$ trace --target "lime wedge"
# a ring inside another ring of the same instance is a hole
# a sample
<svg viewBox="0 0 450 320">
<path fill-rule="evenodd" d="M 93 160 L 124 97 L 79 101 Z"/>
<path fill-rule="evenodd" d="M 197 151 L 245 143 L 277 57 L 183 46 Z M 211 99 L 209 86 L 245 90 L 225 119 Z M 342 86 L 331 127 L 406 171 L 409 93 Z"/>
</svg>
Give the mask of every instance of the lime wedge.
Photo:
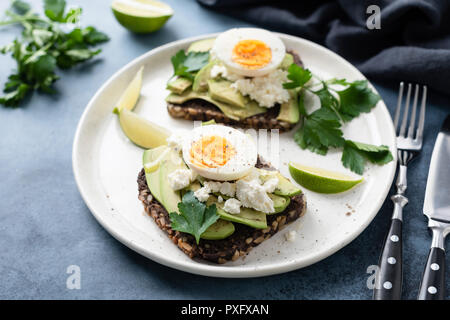
<svg viewBox="0 0 450 320">
<path fill-rule="evenodd" d="M 152 148 L 167 144 L 166 140 L 170 133 L 169 131 L 164 128 L 157 125 L 141 117 L 133 112 L 123 108 L 119 114 L 119 121 L 122 129 L 126 136 L 134 143 L 139 146 L 147 149 Z"/>
<path fill-rule="evenodd" d="M 168 4 L 153 0 L 114 0 L 111 6 L 114 14 L 119 23 L 130 31 L 137 33 L 149 33 L 160 29 L 173 14 L 172 8 Z"/>
<path fill-rule="evenodd" d="M 142 78 L 144 67 L 141 67 L 138 71 L 133 79 L 129 84 L 118 101 L 116 106 L 113 111 L 114 113 L 119 114 L 123 108 L 131 111 L 134 109 L 139 98 L 142 85 Z"/>
<path fill-rule="evenodd" d="M 339 193 L 350 189 L 357 184 L 363 181 L 363 178 L 358 179 L 336 172 L 324 169 L 306 166 L 296 163 L 291 162 L 289 165 L 289 170 L 293 179 L 298 183 L 309 190 L 321 193 Z"/>
</svg>

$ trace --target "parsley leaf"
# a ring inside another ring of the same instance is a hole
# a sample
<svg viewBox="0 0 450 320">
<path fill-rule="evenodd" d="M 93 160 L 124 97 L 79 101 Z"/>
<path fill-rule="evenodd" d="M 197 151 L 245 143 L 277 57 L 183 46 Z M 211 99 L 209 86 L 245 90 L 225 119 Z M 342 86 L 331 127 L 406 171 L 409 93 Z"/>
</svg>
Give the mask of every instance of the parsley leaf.
<svg viewBox="0 0 450 320">
<path fill-rule="evenodd" d="M 295 64 L 291 64 L 288 69 L 288 73 L 287 78 L 292 81 L 283 84 L 283 88 L 287 89 L 291 89 L 299 87 L 301 87 L 309 81 L 312 77 L 312 73 L 307 69 L 305 69 Z"/>
<path fill-rule="evenodd" d="M 199 70 L 208 63 L 209 59 L 209 52 L 190 52 L 186 55 L 185 51 L 180 49 L 171 59 L 172 64 L 174 69 L 174 76 L 182 76 L 191 80 L 195 79 L 192 73 Z"/>
<path fill-rule="evenodd" d="M 192 191 L 190 191 L 183 195 L 182 201 L 178 205 L 180 214 L 173 212 L 169 214 L 172 228 L 174 230 L 191 234 L 195 237 L 197 244 L 199 243 L 201 234 L 205 232 L 212 224 L 216 222 L 219 218 L 215 204 L 208 207 L 197 199 Z"/>
<path fill-rule="evenodd" d="M 358 80 L 360 81 L 355 81 L 349 85 L 349 87 L 341 91 L 337 91 L 340 98 L 340 113 L 346 116 L 343 120 L 348 121 L 356 117 L 361 113 L 366 112 L 364 113 L 370 112 L 373 107 L 377 104 L 380 99 L 380 97 L 369 88 L 366 80 Z"/>
<path fill-rule="evenodd" d="M 388 147 L 384 145 L 378 146 L 373 145 L 354 141 L 350 140 L 346 140 L 342 156 L 342 162 L 345 167 L 359 174 L 362 174 L 364 170 L 364 165 L 366 160 L 376 164 L 382 165 L 388 163 L 394 159 Z"/>
<path fill-rule="evenodd" d="M 75 27 L 69 32 L 64 31 L 59 27 L 66 23 L 73 23 L 77 22 L 82 11 L 81 8 L 74 8 L 65 13 L 66 5 L 66 0 L 44 0 L 44 9 L 46 17 L 42 17 L 33 12 L 28 2 L 21 0 L 15 0 L 5 13 L 9 20 L 0 21 L 0 25 L 21 24 L 23 28 L 22 37 L 1 48 L 0 53 L 5 54 L 10 53 L 17 64 L 16 71 L 10 77 L 3 90 L 5 94 L 0 100 L 0 104 L 7 106 L 16 107 L 30 93 L 34 90 L 40 90 L 47 93 L 55 93 L 52 84 L 59 78 L 56 73 L 57 68 L 66 69 L 90 59 L 99 54 L 100 50 L 90 48 L 95 45 L 109 40 L 107 35 L 90 26 L 85 28 Z"/>
<path fill-rule="evenodd" d="M 30 6 L 27 2 L 19 0 L 16 0 L 12 2 L 11 7 L 15 12 L 21 15 L 23 15 L 29 11 L 30 11 L 31 7 Z"/>
<path fill-rule="evenodd" d="M 63 22 L 64 20 L 64 13 L 66 5 L 66 1 L 64 0 L 45 0 L 44 3 L 44 11 L 46 16 L 53 21 L 58 22 Z"/>
<path fill-rule="evenodd" d="M 339 119 L 333 110 L 326 108 L 320 108 L 304 118 L 303 126 L 298 130 L 294 137 L 295 141 L 304 149 L 307 148 L 312 151 L 323 155 L 327 153 L 329 147 L 342 147 L 344 144 L 343 134 L 340 128 L 341 125 Z"/>
</svg>

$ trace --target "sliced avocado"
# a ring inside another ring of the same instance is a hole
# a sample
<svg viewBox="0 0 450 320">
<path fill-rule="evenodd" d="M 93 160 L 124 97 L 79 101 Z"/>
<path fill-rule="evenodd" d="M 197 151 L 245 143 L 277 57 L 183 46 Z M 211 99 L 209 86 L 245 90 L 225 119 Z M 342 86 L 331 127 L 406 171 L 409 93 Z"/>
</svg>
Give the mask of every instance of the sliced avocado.
<svg viewBox="0 0 450 320">
<path fill-rule="evenodd" d="M 179 213 L 178 207 L 178 203 L 181 202 L 181 197 L 180 192 L 172 189 L 168 182 L 168 175 L 178 169 L 185 169 L 187 168 L 180 155 L 176 151 L 172 150 L 166 154 L 161 161 L 159 169 L 154 172 L 158 172 L 159 176 L 160 186 L 160 196 L 161 200 L 157 199 L 164 207 L 169 213 L 174 212 Z"/>
<path fill-rule="evenodd" d="M 219 240 L 227 238 L 229 236 L 234 233 L 235 229 L 234 225 L 230 222 L 225 220 L 219 219 L 213 224 L 203 233 L 202 232 L 201 237 L 202 239 L 213 240 Z"/>
<path fill-rule="evenodd" d="M 272 200 L 274 202 L 274 206 L 275 212 L 271 214 L 281 213 L 280 212 L 284 211 L 289 204 L 290 203 L 290 199 L 289 197 L 281 196 L 274 194 L 269 194 L 269 196 Z"/>
<path fill-rule="evenodd" d="M 263 113 L 267 111 L 267 109 L 259 106 L 256 102 L 250 101 L 245 108 L 241 108 L 237 107 L 212 99 L 208 94 L 204 93 L 195 92 L 191 90 L 187 90 L 181 95 L 179 95 L 172 93 L 166 98 L 166 102 L 177 104 L 181 104 L 187 101 L 195 99 L 201 99 L 209 102 L 213 104 L 218 108 L 228 117 L 234 120 L 241 120 L 257 114 Z"/>
<path fill-rule="evenodd" d="M 229 104 L 236 107 L 245 108 L 249 101 L 248 98 L 244 97 L 240 92 L 230 86 L 233 83 L 227 80 L 219 79 L 211 79 L 207 81 L 209 89 L 209 94 L 212 99 Z"/>
<path fill-rule="evenodd" d="M 294 59 L 292 55 L 288 53 L 286 53 L 281 63 L 280 67 L 281 69 L 286 70 L 288 69 L 290 65 L 294 63 Z"/>
<path fill-rule="evenodd" d="M 171 91 L 177 94 L 181 94 L 192 85 L 192 81 L 186 78 L 182 77 L 175 78 L 177 79 L 172 80 L 168 83 L 166 88 Z"/>
<path fill-rule="evenodd" d="M 267 228 L 266 214 L 262 212 L 254 210 L 249 208 L 241 207 L 239 214 L 232 214 L 228 213 L 222 209 L 224 204 L 217 204 L 217 212 L 221 217 L 221 218 L 225 220 L 243 224 L 255 228 L 259 229 L 263 229 Z"/>
<path fill-rule="evenodd" d="M 284 103 L 280 106 L 280 110 L 277 119 L 291 123 L 296 123 L 299 121 L 300 117 L 299 109 L 298 104 L 297 93 L 291 91 L 291 96 L 290 100 Z"/>
<path fill-rule="evenodd" d="M 145 174 L 148 187 L 154 197 L 161 203 L 162 203 L 160 183 L 159 176 L 159 167 L 157 170 L 151 173 L 147 173 Z M 156 148 L 145 150 L 143 154 L 143 164 L 148 163 L 155 160 L 164 152 L 170 148 L 166 146 L 161 146 Z"/>
<path fill-rule="evenodd" d="M 291 197 L 302 193 L 301 189 L 297 188 L 288 178 L 284 177 L 281 173 L 277 172 L 264 170 L 262 169 L 258 169 L 260 172 L 260 179 L 263 183 L 271 178 L 275 175 L 278 179 L 279 181 L 277 186 L 274 192 L 273 193 L 277 195 L 289 197 Z"/>
<path fill-rule="evenodd" d="M 201 68 L 195 76 L 193 84 L 193 90 L 197 92 L 207 91 L 208 89 L 208 85 L 207 81 L 211 78 L 211 71 L 212 67 L 218 64 L 218 60 L 213 60 Z"/>
<path fill-rule="evenodd" d="M 214 43 L 215 39 L 216 38 L 208 38 L 210 39 L 205 39 L 201 40 L 191 43 L 191 44 L 188 49 L 187 52 L 192 52 L 190 51 L 197 52 L 205 52 L 210 51 Z"/>
<path fill-rule="evenodd" d="M 267 228 L 266 214 L 262 212 L 247 208 L 241 207 L 239 214 L 230 214 L 223 210 L 224 203 L 218 203 L 216 197 L 210 196 L 207 202 L 207 206 L 215 203 L 217 208 L 217 213 L 220 215 L 221 219 L 234 222 L 243 224 L 255 228 L 259 229 L 263 229 Z"/>
</svg>

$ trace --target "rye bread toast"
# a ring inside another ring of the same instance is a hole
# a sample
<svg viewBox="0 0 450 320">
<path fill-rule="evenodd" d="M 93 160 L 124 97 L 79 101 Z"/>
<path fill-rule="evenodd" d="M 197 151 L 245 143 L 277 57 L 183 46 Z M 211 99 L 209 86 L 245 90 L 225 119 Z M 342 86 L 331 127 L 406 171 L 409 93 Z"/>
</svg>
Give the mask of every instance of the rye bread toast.
<svg viewBox="0 0 450 320">
<path fill-rule="evenodd" d="M 215 119 L 216 123 L 220 123 L 234 127 L 245 128 L 252 128 L 256 130 L 261 129 L 278 129 L 282 132 L 288 131 L 294 128 L 296 124 L 285 121 L 279 120 L 277 118 L 280 108 L 279 104 L 269 109 L 266 113 L 259 114 L 240 120 L 235 120 L 228 117 L 213 104 L 207 101 L 199 99 L 193 99 L 180 104 L 167 103 L 167 109 L 170 115 L 175 118 L 180 118 L 193 121 L 207 121 Z M 298 54 L 293 51 L 286 51 L 293 55 L 295 65 L 296 64 L 303 67 L 303 64 Z"/>
<path fill-rule="evenodd" d="M 268 227 L 265 229 L 256 229 L 239 223 L 235 223 L 235 232 L 230 236 L 222 240 L 209 240 L 201 239 L 197 246 L 195 239 L 192 235 L 171 229 L 169 214 L 164 208 L 151 194 L 146 181 L 144 169 L 142 169 L 138 176 L 139 199 L 141 200 L 147 213 L 152 217 L 159 228 L 167 233 L 168 237 L 187 255 L 191 258 L 197 258 L 217 263 L 224 263 L 228 261 L 233 261 L 246 254 L 254 247 L 266 240 L 283 228 L 286 225 L 296 220 L 306 212 L 306 201 L 303 193 L 292 197 L 289 205 L 284 211 L 277 214 L 267 215 L 267 223 Z M 263 164 L 259 160 L 255 167 L 274 170 L 269 165 Z"/>
</svg>

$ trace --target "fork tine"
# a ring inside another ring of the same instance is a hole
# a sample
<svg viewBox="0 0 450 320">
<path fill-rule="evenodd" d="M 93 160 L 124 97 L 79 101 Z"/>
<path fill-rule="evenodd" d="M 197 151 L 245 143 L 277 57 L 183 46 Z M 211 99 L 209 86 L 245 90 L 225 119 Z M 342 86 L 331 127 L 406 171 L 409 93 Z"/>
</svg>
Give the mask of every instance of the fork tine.
<svg viewBox="0 0 450 320">
<path fill-rule="evenodd" d="M 422 101 L 421 109 L 420 111 L 419 122 L 417 131 L 416 135 L 416 139 L 420 142 L 422 141 L 424 127 L 425 117 L 426 103 L 427 91 L 427 87 L 425 86 L 423 86 Z"/>
<path fill-rule="evenodd" d="M 397 106 L 395 111 L 394 124 L 395 131 L 397 132 L 398 128 L 399 117 L 401 108 L 402 97 L 403 97 L 404 82 L 400 82 L 398 98 Z"/>
<path fill-rule="evenodd" d="M 408 130 L 408 137 L 410 138 L 414 138 L 414 132 L 416 119 L 417 100 L 418 100 L 419 86 L 417 83 L 415 86 L 415 90 L 413 103 L 411 115 L 410 120 L 410 124 Z"/>
<path fill-rule="evenodd" d="M 406 127 L 406 123 L 408 118 L 409 108 L 411 92 L 411 90 L 412 86 L 410 82 L 408 85 L 408 89 L 405 104 L 405 108 L 401 126 L 400 129 L 399 136 L 405 136 Z"/>
</svg>

